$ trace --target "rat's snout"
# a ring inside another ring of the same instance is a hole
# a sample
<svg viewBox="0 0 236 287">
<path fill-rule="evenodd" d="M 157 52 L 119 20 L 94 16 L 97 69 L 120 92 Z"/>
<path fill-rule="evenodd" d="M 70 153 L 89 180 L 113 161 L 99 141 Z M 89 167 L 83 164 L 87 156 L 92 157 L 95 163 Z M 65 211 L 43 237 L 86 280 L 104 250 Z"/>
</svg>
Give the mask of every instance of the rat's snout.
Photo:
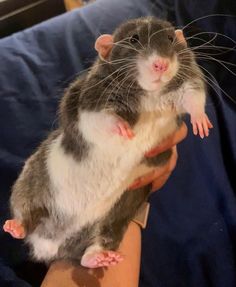
<svg viewBox="0 0 236 287">
<path fill-rule="evenodd" d="M 161 58 L 154 60 L 154 61 L 152 65 L 154 71 L 160 73 L 162 73 L 168 70 L 169 65 L 169 61 L 166 59 Z"/>
<path fill-rule="evenodd" d="M 151 55 L 145 55 L 144 57 L 140 56 L 138 59 L 138 82 L 143 89 L 149 91 L 159 90 L 176 75 L 179 67 L 178 61 L 176 55 L 172 57 L 167 57 L 161 56 L 156 53 L 152 53 Z"/>
</svg>

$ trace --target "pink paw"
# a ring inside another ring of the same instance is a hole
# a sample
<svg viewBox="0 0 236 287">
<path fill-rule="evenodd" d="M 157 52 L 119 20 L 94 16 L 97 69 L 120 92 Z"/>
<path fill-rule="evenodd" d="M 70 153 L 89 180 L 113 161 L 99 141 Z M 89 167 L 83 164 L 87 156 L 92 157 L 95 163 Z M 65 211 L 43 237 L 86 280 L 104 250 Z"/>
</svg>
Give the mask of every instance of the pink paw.
<svg viewBox="0 0 236 287">
<path fill-rule="evenodd" d="M 112 130 L 112 132 L 121 136 L 127 139 L 132 139 L 134 136 L 134 134 L 131 128 L 128 123 L 120 119 L 117 119 L 114 126 Z"/>
<path fill-rule="evenodd" d="M 82 266 L 89 268 L 95 268 L 104 267 L 113 266 L 117 264 L 123 260 L 123 256 L 118 253 L 119 252 L 109 251 L 103 251 L 99 252 L 85 254 L 82 258 L 81 263 Z"/>
<path fill-rule="evenodd" d="M 3 228 L 4 231 L 10 233 L 12 237 L 19 239 L 23 239 L 25 236 L 25 230 L 22 224 L 17 221 L 14 219 L 10 220 L 7 220 L 4 225 Z"/>
<path fill-rule="evenodd" d="M 205 137 L 203 136 L 209 136 L 209 129 L 213 128 L 213 126 L 208 117 L 205 113 L 199 116 L 194 117 L 194 116 L 191 117 L 191 121 L 193 129 L 194 136 L 195 134 L 196 136 L 199 132 L 200 137 L 203 138 Z"/>
</svg>

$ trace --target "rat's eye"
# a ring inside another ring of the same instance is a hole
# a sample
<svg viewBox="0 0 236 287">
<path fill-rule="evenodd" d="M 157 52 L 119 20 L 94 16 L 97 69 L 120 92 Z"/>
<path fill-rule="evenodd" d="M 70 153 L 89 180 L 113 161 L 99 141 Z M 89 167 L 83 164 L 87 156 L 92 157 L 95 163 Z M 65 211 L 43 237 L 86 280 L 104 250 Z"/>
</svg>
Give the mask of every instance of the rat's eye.
<svg viewBox="0 0 236 287">
<path fill-rule="evenodd" d="M 169 35 L 168 36 L 168 40 L 172 43 L 174 40 L 173 36 Z"/>
<path fill-rule="evenodd" d="M 132 35 L 132 37 L 130 39 L 130 43 L 132 43 L 133 44 L 138 42 L 139 40 L 139 35 L 137 34 L 136 34 Z"/>
</svg>

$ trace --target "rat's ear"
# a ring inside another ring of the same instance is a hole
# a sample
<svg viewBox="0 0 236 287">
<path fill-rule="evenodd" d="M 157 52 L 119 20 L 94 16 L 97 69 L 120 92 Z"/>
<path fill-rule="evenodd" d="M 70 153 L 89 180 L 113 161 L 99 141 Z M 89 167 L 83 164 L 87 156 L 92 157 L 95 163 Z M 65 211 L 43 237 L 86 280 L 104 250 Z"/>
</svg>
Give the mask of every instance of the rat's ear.
<svg viewBox="0 0 236 287">
<path fill-rule="evenodd" d="M 183 34 L 183 31 L 181 29 L 177 29 L 176 31 L 175 29 L 175 34 L 178 41 L 179 42 L 185 45 L 186 47 L 187 45 L 187 43 L 185 38 Z"/>
<path fill-rule="evenodd" d="M 96 41 L 95 44 L 95 48 L 98 53 L 100 58 L 102 59 L 106 59 L 108 57 L 111 50 L 113 46 L 114 41 L 113 40 L 113 36 L 108 34 L 104 34 L 100 36 L 99 36 Z"/>
</svg>

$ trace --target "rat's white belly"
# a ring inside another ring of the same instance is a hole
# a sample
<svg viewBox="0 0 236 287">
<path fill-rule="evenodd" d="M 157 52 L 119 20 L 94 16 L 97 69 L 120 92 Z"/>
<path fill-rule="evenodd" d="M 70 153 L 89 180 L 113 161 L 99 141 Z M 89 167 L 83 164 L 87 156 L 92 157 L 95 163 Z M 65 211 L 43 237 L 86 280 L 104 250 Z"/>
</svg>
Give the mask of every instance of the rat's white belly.
<svg viewBox="0 0 236 287">
<path fill-rule="evenodd" d="M 144 153 L 153 147 L 176 128 L 176 122 L 173 116 L 167 118 L 163 118 L 150 124 L 150 121 L 141 120 L 136 126 L 134 130 L 136 136 L 131 140 L 123 139 L 118 136 L 103 138 L 102 145 L 96 145 L 91 149 L 87 158 L 79 162 L 71 156 L 65 153 L 61 145 L 61 135 L 56 139 L 51 146 L 48 159 L 48 169 L 50 177 L 55 194 L 55 202 L 59 210 L 64 214 L 70 216 L 75 219 L 76 224 L 73 228 L 79 229 L 87 223 L 91 223 L 105 215 L 114 204 L 123 192 L 133 180 L 135 176 L 134 170 L 143 158 Z M 131 172 L 133 175 L 131 179 Z"/>
</svg>

